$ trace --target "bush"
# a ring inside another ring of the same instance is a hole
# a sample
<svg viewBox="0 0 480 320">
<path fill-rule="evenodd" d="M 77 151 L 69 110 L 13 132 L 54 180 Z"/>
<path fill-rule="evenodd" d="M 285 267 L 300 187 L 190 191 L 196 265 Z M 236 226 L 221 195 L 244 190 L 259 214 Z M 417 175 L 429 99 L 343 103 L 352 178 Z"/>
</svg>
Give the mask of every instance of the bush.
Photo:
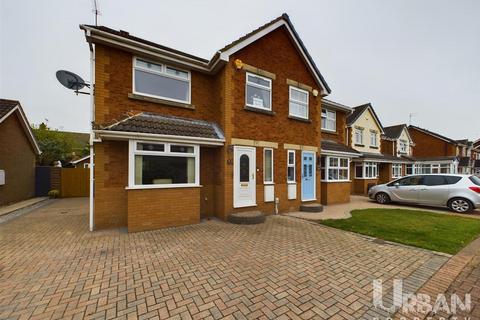
<svg viewBox="0 0 480 320">
<path fill-rule="evenodd" d="M 51 198 L 55 198 L 59 197 L 60 193 L 59 190 L 51 190 L 48 192 L 48 196 Z"/>
</svg>

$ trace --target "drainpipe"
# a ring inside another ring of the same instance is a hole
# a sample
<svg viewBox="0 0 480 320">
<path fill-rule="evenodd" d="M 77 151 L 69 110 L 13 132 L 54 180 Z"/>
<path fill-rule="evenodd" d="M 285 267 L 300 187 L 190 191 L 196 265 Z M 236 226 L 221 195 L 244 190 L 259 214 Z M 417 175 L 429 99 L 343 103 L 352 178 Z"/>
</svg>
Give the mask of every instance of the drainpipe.
<svg viewBox="0 0 480 320">
<path fill-rule="evenodd" d="M 89 230 L 92 231 L 94 230 L 94 165 L 94 148 L 93 144 L 95 138 L 93 130 L 93 126 L 95 122 L 95 101 L 94 97 L 95 91 L 95 56 L 94 45 L 89 41 L 90 53 L 90 113 L 91 111 L 90 120 L 91 120 L 90 127 L 90 142 L 89 140 L 90 148 L 90 179 L 89 202 Z M 86 31 L 89 40 L 90 36 L 90 30 Z"/>
</svg>

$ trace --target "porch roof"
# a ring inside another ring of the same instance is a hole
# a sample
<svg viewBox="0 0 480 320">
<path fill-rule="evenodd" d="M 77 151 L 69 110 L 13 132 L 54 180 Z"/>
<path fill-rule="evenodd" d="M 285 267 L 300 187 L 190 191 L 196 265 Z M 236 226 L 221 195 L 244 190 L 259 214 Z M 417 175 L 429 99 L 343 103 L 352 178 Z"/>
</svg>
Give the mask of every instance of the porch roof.
<svg viewBox="0 0 480 320">
<path fill-rule="evenodd" d="M 368 153 L 363 153 L 361 157 L 360 156 L 360 160 L 367 161 L 381 162 L 390 163 L 406 163 L 411 161 L 408 158 L 395 156 L 386 154 Z"/>
<path fill-rule="evenodd" d="M 132 138 L 155 138 L 159 139 L 166 138 L 185 138 L 192 141 L 196 139 L 205 142 L 209 141 L 223 144 L 224 140 L 224 135 L 221 129 L 216 123 L 203 120 L 179 117 L 146 112 L 142 112 L 128 117 L 109 126 L 95 131 L 104 136 L 108 136 L 114 134 L 119 134 L 125 137 L 132 136 Z"/>
<path fill-rule="evenodd" d="M 361 153 L 343 144 L 330 140 L 322 140 L 321 143 L 321 148 L 322 154 L 325 153 L 336 153 L 347 154 L 352 156 L 357 157 L 361 156 Z"/>
</svg>

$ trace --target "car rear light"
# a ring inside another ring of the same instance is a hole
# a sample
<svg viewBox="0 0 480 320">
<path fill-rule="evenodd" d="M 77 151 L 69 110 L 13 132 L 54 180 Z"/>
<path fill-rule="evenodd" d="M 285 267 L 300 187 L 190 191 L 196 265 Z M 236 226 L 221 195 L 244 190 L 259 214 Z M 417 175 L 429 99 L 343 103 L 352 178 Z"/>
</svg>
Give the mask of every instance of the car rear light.
<svg viewBox="0 0 480 320">
<path fill-rule="evenodd" d="M 475 192 L 480 194 L 480 187 L 472 186 L 470 187 L 469 188 L 469 189 Z"/>
</svg>

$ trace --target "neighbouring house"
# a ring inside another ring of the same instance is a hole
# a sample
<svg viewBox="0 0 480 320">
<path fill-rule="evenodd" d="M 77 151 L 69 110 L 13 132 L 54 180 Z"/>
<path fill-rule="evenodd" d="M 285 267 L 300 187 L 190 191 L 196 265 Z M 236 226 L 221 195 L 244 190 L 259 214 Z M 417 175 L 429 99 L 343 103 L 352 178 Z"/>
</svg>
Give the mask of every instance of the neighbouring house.
<svg viewBox="0 0 480 320">
<path fill-rule="evenodd" d="M 412 156 L 408 158 L 412 161 L 408 168 L 409 172 L 416 174 L 453 173 L 458 173 L 459 158 L 460 160 L 458 142 L 454 140 L 434 132 L 416 126 L 410 125 L 408 128 L 409 133 L 415 143 Z"/>
<path fill-rule="evenodd" d="M 351 169 L 353 173 L 352 178 L 352 194 L 367 194 L 369 189 L 374 185 L 391 181 L 393 176 L 401 173 L 402 165 L 409 161 L 392 152 L 382 152 L 386 148 L 381 146 L 386 141 L 381 137 L 385 135 L 385 131 L 372 105 L 369 103 L 353 108 L 353 112 L 347 117 L 347 131 L 348 145 L 352 148 L 361 153 L 361 157 L 353 159 Z"/>
<path fill-rule="evenodd" d="M 473 171 L 472 173 L 480 176 L 480 139 L 477 139 L 477 140 L 473 142 L 471 158 L 472 158 L 473 167 Z"/>
<path fill-rule="evenodd" d="M 88 155 L 72 161 L 71 160 L 69 164 L 71 167 L 78 168 L 90 168 L 90 155 Z"/>
<path fill-rule="evenodd" d="M 346 123 L 348 115 L 353 111 L 350 107 L 323 98 L 322 103 L 321 126 L 322 135 L 321 140 L 321 200 L 322 204 L 326 205 L 349 202 L 351 191 L 351 175 L 350 168 L 352 159 L 360 157 L 361 153 L 349 147 L 348 142 Z"/>
<path fill-rule="evenodd" d="M 93 82 L 95 87 L 93 132 L 94 166 L 94 194 L 91 218 L 95 229 L 127 226 L 129 231 L 139 231 L 198 223 L 202 217 L 215 216 L 224 219 L 233 212 L 258 210 L 268 214 L 299 210 L 303 204 L 315 204 L 321 201 L 322 188 L 320 172 L 317 168 L 321 146 L 321 99 L 331 92 L 288 17 L 285 14 L 217 51 L 211 60 L 207 60 L 136 37 L 125 31 L 118 31 L 102 26 L 81 25 L 91 50 L 94 72 Z"/>
<path fill-rule="evenodd" d="M 35 168 L 36 158 L 41 152 L 32 132 L 31 128 L 19 101 L 14 100 L 0 99 L 0 206 L 34 197 L 35 193 Z"/>
<path fill-rule="evenodd" d="M 401 124 L 387 127 L 384 127 L 384 133 L 382 136 L 382 141 L 381 148 L 383 154 L 394 156 L 398 158 L 396 162 L 391 164 L 391 176 L 386 176 L 382 183 L 408 175 L 413 173 L 411 169 L 410 161 L 409 159 L 412 155 L 415 144 L 408 131 L 408 126 L 405 124 Z"/>
</svg>

